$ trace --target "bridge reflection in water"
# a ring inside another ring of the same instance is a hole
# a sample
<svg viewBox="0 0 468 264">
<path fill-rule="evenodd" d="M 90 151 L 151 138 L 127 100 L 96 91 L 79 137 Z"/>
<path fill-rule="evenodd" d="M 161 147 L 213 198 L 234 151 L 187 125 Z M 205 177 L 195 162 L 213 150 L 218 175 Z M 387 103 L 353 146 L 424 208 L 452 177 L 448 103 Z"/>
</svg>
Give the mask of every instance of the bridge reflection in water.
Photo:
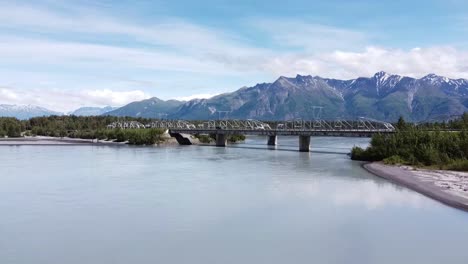
<svg viewBox="0 0 468 264">
<path fill-rule="evenodd" d="M 207 135 L 212 134 L 216 135 L 216 146 L 223 147 L 227 146 L 227 137 L 230 135 L 263 135 L 268 137 L 267 145 L 277 145 L 277 136 L 298 136 L 299 140 L 299 151 L 307 153 L 310 149 L 310 136 L 331 136 L 354 137 L 370 137 L 374 134 L 387 134 L 395 132 L 395 128 L 389 123 L 367 118 L 360 118 L 352 121 L 338 120 L 305 120 L 299 119 L 281 122 L 264 122 L 252 119 L 244 120 L 212 120 L 204 122 L 191 122 L 183 120 L 158 120 L 145 125 L 135 121 L 128 121 L 115 122 L 109 125 L 108 128 L 134 129 L 157 128 L 167 129 L 170 135 L 176 138 L 179 144 L 191 144 L 189 139 L 184 136 L 184 134 L 195 135 L 205 134 Z"/>
</svg>

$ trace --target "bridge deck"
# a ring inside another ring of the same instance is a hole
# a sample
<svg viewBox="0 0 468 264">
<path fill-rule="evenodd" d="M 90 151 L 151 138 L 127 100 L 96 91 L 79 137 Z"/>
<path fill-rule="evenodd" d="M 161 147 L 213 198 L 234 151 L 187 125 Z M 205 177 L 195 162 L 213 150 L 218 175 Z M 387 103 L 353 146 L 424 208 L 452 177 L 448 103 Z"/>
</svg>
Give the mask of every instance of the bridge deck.
<svg viewBox="0 0 468 264">
<path fill-rule="evenodd" d="M 394 130 L 382 129 L 337 129 L 310 129 L 306 130 L 302 129 L 238 129 L 195 129 L 172 128 L 168 130 L 172 133 L 199 134 L 225 134 L 230 135 L 234 134 L 253 135 L 259 135 L 272 136 L 276 135 L 281 136 L 324 136 L 328 135 L 339 136 L 370 136 L 374 134 L 387 134 L 394 133 Z"/>
</svg>

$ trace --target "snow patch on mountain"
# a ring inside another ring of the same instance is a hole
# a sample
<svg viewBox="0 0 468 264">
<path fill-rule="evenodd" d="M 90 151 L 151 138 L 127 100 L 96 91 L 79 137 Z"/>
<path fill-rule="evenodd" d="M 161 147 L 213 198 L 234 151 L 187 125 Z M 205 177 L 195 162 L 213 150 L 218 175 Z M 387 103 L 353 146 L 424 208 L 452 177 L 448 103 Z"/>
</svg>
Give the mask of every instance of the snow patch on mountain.
<svg viewBox="0 0 468 264">
<path fill-rule="evenodd" d="M 28 119 L 34 117 L 44 116 L 57 115 L 63 115 L 63 113 L 53 111 L 42 107 L 31 105 L 19 105 L 1 104 L 0 107 L 0 116 L 9 117 L 14 117 L 20 119 Z"/>
</svg>

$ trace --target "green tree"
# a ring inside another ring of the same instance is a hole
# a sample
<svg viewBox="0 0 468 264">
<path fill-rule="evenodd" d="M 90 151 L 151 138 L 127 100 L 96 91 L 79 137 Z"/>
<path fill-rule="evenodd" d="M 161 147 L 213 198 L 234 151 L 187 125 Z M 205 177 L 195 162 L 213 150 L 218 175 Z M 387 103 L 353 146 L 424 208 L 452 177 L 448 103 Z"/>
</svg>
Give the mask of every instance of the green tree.
<svg viewBox="0 0 468 264">
<path fill-rule="evenodd" d="M 400 116 L 396 125 L 397 129 L 402 130 L 406 129 L 408 125 L 402 116 Z"/>
<path fill-rule="evenodd" d="M 356 160 L 373 161 L 378 161 L 383 160 L 389 163 L 400 163 L 414 165 L 434 166 L 441 168 L 463 170 L 468 162 L 468 129 L 463 129 L 459 131 L 427 130 L 408 126 L 402 130 L 398 129 L 396 133 L 388 135 L 377 134 L 372 137 L 369 148 L 364 149 L 357 147 L 353 148 L 351 154 L 351 158 Z M 453 123 L 459 124 L 462 120 L 454 120 Z"/>
</svg>

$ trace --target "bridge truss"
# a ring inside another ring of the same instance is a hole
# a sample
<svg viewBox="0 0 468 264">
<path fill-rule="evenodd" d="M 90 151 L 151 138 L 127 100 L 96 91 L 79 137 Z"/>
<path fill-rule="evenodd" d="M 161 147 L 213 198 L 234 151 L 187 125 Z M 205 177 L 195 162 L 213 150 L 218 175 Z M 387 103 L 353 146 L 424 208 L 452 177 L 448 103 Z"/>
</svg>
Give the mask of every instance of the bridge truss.
<svg viewBox="0 0 468 264">
<path fill-rule="evenodd" d="M 155 128 L 187 130 L 224 130 L 253 131 L 257 130 L 268 131 L 353 131 L 380 131 L 393 132 L 395 129 L 392 124 L 372 119 L 362 117 L 356 120 L 305 120 L 299 119 L 277 122 L 264 122 L 252 119 L 242 120 L 213 120 L 201 122 L 193 121 L 191 122 L 183 120 L 158 120 L 147 124 L 143 124 L 135 121 L 120 121 L 111 123 L 107 127 L 110 129 L 120 128 L 121 129 L 132 129 Z"/>
</svg>

